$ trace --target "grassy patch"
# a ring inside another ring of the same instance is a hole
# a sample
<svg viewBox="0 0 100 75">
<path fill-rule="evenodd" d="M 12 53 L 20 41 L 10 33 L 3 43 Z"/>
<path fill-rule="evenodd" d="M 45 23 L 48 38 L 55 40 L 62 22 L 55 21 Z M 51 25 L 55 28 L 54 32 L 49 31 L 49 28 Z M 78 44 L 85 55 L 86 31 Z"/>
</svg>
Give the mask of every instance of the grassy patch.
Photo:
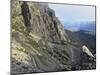
<svg viewBox="0 0 100 75">
<path fill-rule="evenodd" d="M 23 51 L 24 53 L 25 49 L 16 47 L 17 50 L 22 51 Z"/>
</svg>

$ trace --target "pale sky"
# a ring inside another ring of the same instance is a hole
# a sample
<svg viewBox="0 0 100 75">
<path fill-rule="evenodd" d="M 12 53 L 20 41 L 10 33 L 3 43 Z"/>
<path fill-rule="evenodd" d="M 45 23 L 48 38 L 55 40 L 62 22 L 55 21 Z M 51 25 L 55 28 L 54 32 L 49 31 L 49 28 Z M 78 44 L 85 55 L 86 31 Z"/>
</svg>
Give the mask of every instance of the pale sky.
<svg viewBox="0 0 100 75">
<path fill-rule="evenodd" d="M 93 6 L 89 6 L 75 5 L 69 5 L 65 4 L 67 5 L 61 4 L 49 4 L 50 8 L 54 10 L 57 17 L 63 22 L 75 22 L 88 21 L 95 21 L 95 7 Z"/>
</svg>

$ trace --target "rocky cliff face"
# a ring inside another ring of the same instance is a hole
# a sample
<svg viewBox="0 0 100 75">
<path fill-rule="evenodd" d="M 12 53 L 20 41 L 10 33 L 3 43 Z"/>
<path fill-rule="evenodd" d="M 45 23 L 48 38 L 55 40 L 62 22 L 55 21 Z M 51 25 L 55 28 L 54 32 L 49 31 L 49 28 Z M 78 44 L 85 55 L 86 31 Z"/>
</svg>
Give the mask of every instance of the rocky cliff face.
<svg viewBox="0 0 100 75">
<path fill-rule="evenodd" d="M 76 47 L 73 46 L 69 44 L 70 40 L 70 39 L 66 33 L 65 32 L 63 26 L 59 20 L 55 15 L 55 13 L 47 4 L 43 3 L 37 3 L 20 1 L 12 0 L 11 11 L 12 17 L 11 15 L 12 21 L 12 44 L 12 48 L 11 59 L 12 57 L 11 64 L 11 69 L 12 73 L 26 73 L 43 72 L 60 71 L 68 70 L 72 70 L 73 66 L 71 66 L 76 64 L 74 63 L 79 63 L 80 61 L 80 55 L 82 52 L 79 47 L 76 51 L 74 51 Z M 78 54 L 75 54 L 76 53 Z"/>
</svg>

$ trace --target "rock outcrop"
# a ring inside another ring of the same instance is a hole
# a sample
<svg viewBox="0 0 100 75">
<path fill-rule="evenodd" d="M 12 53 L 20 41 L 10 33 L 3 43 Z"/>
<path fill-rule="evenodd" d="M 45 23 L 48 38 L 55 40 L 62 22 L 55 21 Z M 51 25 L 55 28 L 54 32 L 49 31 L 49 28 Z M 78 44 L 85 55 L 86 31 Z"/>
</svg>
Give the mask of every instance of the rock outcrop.
<svg viewBox="0 0 100 75">
<path fill-rule="evenodd" d="M 71 69 L 65 64 L 69 64 L 70 61 L 69 60 L 71 57 L 70 51 L 67 47 L 68 37 L 63 28 L 63 26 L 56 16 L 55 17 L 55 13 L 52 9 L 48 8 L 50 7 L 44 3 L 40 3 L 26 2 L 17 1 L 13 0 L 12 3 L 12 73 L 20 73 L 37 72 L 43 72 L 54 71 L 58 71 L 62 68 L 63 69 Z M 15 69 L 14 67 L 15 65 Z M 31 66 L 28 66 L 29 65 Z"/>
<path fill-rule="evenodd" d="M 70 39 L 66 33 L 65 32 L 63 26 L 59 20 L 56 16 L 54 10 L 53 10 L 46 4 L 45 3 L 29 2 L 22 1 L 12 0 L 11 11 L 12 17 L 11 15 L 12 21 L 12 26 L 11 24 L 12 30 L 12 37 L 11 48 L 12 46 L 11 52 L 12 50 L 11 57 L 11 68 L 12 74 L 25 73 L 30 73 L 45 72 L 62 71 L 73 70 L 73 64 L 74 66 L 74 70 L 77 70 L 75 65 L 79 63 L 80 63 L 80 56 L 82 52 L 82 50 L 80 50 L 80 48 L 75 47 L 70 44 L 69 43 Z"/>
<path fill-rule="evenodd" d="M 90 50 L 84 45 L 82 48 L 83 52 L 87 54 L 89 56 L 93 58 L 94 58 L 94 57 Z"/>
</svg>

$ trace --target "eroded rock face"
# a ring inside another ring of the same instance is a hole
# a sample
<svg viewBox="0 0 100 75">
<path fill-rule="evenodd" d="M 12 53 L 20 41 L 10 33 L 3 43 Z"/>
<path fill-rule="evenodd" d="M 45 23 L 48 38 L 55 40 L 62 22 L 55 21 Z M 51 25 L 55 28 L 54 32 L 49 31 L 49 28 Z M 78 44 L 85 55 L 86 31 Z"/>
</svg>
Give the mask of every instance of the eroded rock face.
<svg viewBox="0 0 100 75">
<path fill-rule="evenodd" d="M 67 35 L 65 32 L 61 23 L 55 15 L 55 12 L 51 9 L 50 9 L 48 5 L 44 3 L 40 3 L 26 2 L 17 1 L 13 0 L 12 3 L 12 73 L 21 73 L 38 72 L 44 72 L 55 71 L 66 70 L 70 70 L 70 69 L 68 65 L 70 61 L 71 56 L 70 47 L 68 50 L 67 45 L 67 39 L 68 41 Z M 15 63 L 17 62 L 21 64 L 19 64 Z M 22 66 L 25 65 L 24 67 Z M 26 63 L 27 61 L 27 65 Z M 30 65 L 32 66 L 29 66 Z"/>
<path fill-rule="evenodd" d="M 48 5 L 44 3 L 40 3 L 26 2 L 22 1 L 12 0 L 12 4 L 11 8 L 12 16 L 11 15 L 12 21 L 12 47 L 12 59 L 11 68 L 12 74 L 19 73 L 28 73 L 45 72 L 62 71 L 73 70 L 73 68 L 73 66 L 75 71 L 76 69 L 77 71 L 76 66 L 78 66 L 78 69 L 80 69 L 79 66 L 81 62 L 80 61 L 80 55 L 82 54 L 82 50 L 79 49 L 81 48 L 78 48 L 70 44 L 69 43 L 70 38 L 68 36 L 65 32 L 63 26 L 59 20 L 55 15 L 55 13 Z M 76 65 L 77 63 L 78 65 Z"/>
<path fill-rule="evenodd" d="M 62 43 L 60 42 L 65 41 L 67 42 L 67 38 L 66 40 L 67 37 L 65 33 L 62 25 L 58 19 L 55 15 L 55 13 L 51 8 L 50 10 L 49 6 L 44 3 L 38 4 L 40 3 L 25 2 L 19 2 L 22 12 L 21 12 L 23 17 L 25 26 L 27 27 L 28 31 L 34 35 L 38 35 L 37 36 L 47 40 L 51 42 Z"/>
</svg>

